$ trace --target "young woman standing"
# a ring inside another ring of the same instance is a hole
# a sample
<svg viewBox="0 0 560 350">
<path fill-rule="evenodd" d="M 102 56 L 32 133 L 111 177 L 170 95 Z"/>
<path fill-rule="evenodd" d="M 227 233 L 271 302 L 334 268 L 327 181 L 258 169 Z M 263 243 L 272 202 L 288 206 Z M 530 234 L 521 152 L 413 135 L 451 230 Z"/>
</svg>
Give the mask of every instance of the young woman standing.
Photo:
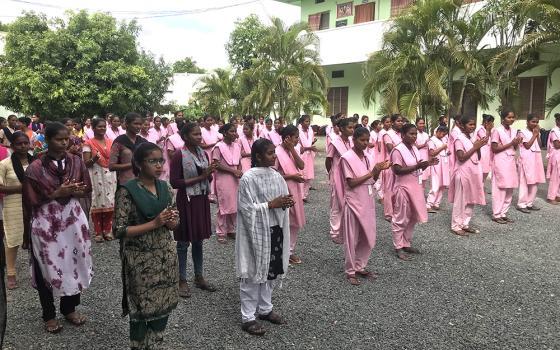
<svg viewBox="0 0 560 350">
<path fill-rule="evenodd" d="M 522 141 L 522 137 L 518 135 L 516 130 L 512 126 L 516 118 L 514 113 L 510 111 L 505 111 L 501 113 L 502 125 L 494 129 L 491 136 L 491 145 L 494 156 L 493 160 L 492 193 L 492 207 L 493 215 L 492 220 L 500 224 L 512 223 L 514 221 L 506 216 L 511 204 L 514 189 L 519 186 L 519 176 L 517 171 L 516 156 L 516 150 L 518 146 Z"/>
<path fill-rule="evenodd" d="M 268 139 L 276 146 L 277 146 L 282 142 L 282 138 L 280 134 L 281 131 L 283 127 L 281 120 L 279 118 L 275 120 L 274 121 L 274 130 L 267 132 L 265 136 L 264 137 Z"/>
<path fill-rule="evenodd" d="M 90 212 L 95 232 L 95 241 L 99 243 L 105 240 L 109 241 L 114 239 L 112 232 L 112 224 L 114 208 L 114 196 L 116 189 L 116 176 L 115 172 L 109 170 L 109 162 L 112 143 L 111 139 L 106 136 L 106 120 L 99 118 L 93 118 L 92 125 L 93 137 L 86 141 L 83 147 L 83 158 L 92 181 L 92 200 Z"/>
<path fill-rule="evenodd" d="M 109 169 L 116 172 L 118 184 L 123 185 L 135 177 L 132 164 L 132 158 L 135 148 L 146 141 L 145 139 L 137 135 L 142 127 L 142 117 L 138 114 L 130 111 L 125 117 L 126 129 L 126 133 L 115 138 L 111 147 L 110 156 Z"/>
<path fill-rule="evenodd" d="M 75 310 L 80 303 L 80 293 L 89 287 L 93 275 L 90 240 L 87 217 L 77 198 L 91 197 L 91 183 L 87 169 L 81 158 L 66 151 L 70 136 L 67 127 L 57 122 L 51 122 L 46 126 L 45 133 L 48 150 L 45 155 L 31 163 L 26 170 L 23 185 L 23 199 L 27 209 L 31 214 L 29 236 L 24 238 L 24 246 L 31 247 L 32 275 L 41 303 L 46 330 L 52 333 L 58 333 L 63 327 L 57 320 L 53 297 L 60 297 L 60 311 L 70 323 L 79 326 L 86 322 L 86 318 Z M 46 255 L 50 259 L 43 259 Z"/>
<path fill-rule="evenodd" d="M 402 260 L 410 260 L 411 258 L 408 253 L 417 254 L 419 251 L 411 246 L 414 227 L 417 223 L 428 222 L 426 203 L 422 186 L 421 175 L 423 170 L 430 166 L 438 163 L 437 158 L 431 158 L 427 160 L 422 160 L 418 150 L 415 145 L 417 136 L 417 130 L 415 125 L 411 124 L 406 124 L 401 128 L 402 142 L 395 146 L 391 153 L 390 157 L 394 174 L 394 184 L 392 188 L 393 209 L 392 222 L 393 242 L 397 257 Z"/>
<path fill-rule="evenodd" d="M 191 296 L 187 280 L 187 253 L 189 245 L 192 245 L 192 257 L 194 269 L 194 283 L 196 287 L 212 292 L 217 290 L 203 278 L 203 241 L 211 237 L 211 223 L 210 202 L 208 197 L 210 193 L 210 182 L 212 178 L 212 173 L 217 169 L 217 163 L 210 163 L 208 156 L 200 146 L 202 142 L 201 129 L 196 123 L 188 123 L 181 129 L 180 134 L 184 141 L 185 145 L 180 151 L 175 153 L 170 168 L 171 172 L 170 181 L 172 187 L 178 190 L 176 200 L 180 219 L 179 224 L 174 231 L 174 236 L 177 243 L 177 252 L 179 260 L 179 296 L 187 298 Z"/>
<path fill-rule="evenodd" d="M 368 278 L 376 278 L 375 273 L 366 270 L 368 260 L 375 245 L 376 237 L 375 193 L 374 185 L 381 172 L 390 167 L 389 161 L 383 161 L 375 164 L 373 156 L 366 152 L 369 142 L 369 130 L 358 126 L 353 135 L 354 144 L 352 149 L 344 153 L 341 158 L 341 169 L 344 180 L 344 200 L 342 224 L 342 233 L 344 241 L 345 261 L 345 273 L 348 280 L 352 285 L 360 285 L 357 276 Z"/>
<path fill-rule="evenodd" d="M 217 214 L 216 231 L 219 243 L 226 243 L 226 236 L 235 237 L 235 231 L 237 207 L 237 191 L 239 180 L 242 175 L 240 160 L 241 160 L 241 149 L 239 145 L 236 141 L 237 137 L 237 132 L 234 124 L 228 123 L 221 127 L 220 132 L 223 136 L 223 140 L 219 142 L 214 148 L 212 155 L 212 160 L 218 162 L 217 170 L 215 174 L 216 191 L 218 206 Z"/>
<path fill-rule="evenodd" d="M 537 195 L 538 184 L 546 182 L 543 162 L 541 154 L 541 146 L 539 120 L 538 116 L 530 114 L 527 117 L 527 128 L 519 130 L 519 134 L 523 139 L 520 148 L 519 171 L 519 193 L 517 207 L 518 210 L 524 213 L 540 210 L 541 209 L 533 205 Z"/>
<path fill-rule="evenodd" d="M 454 143 L 455 155 L 456 159 L 454 163 L 449 189 L 449 202 L 453 204 L 452 219 L 451 228 L 452 232 L 460 236 L 466 236 L 470 233 L 478 233 L 480 231 L 470 226 L 470 221 L 473 215 L 474 205 L 486 205 L 484 190 L 481 164 L 480 163 L 480 149 L 489 142 L 487 136 L 472 143 L 471 136 L 475 129 L 476 125 L 475 117 L 469 116 L 463 116 L 461 120 L 463 133 L 456 136 Z"/>
<path fill-rule="evenodd" d="M 445 141 L 448 130 L 447 126 L 439 126 L 436 131 L 434 136 L 431 137 L 429 143 L 429 156 L 438 159 L 439 163 L 430 167 L 431 172 L 431 187 L 427 197 L 427 206 L 428 212 L 440 210 L 440 206 L 443 195 L 444 189 L 449 186 L 450 180 L 450 174 L 448 154 L 448 147 Z"/>
<path fill-rule="evenodd" d="M 16 263 L 18 248 L 23 244 L 24 232 L 25 228 L 30 228 L 25 224 L 30 218 L 28 214 L 24 215 L 22 199 L 22 185 L 25 175 L 25 170 L 34 158 L 28 153 L 30 142 L 29 138 L 24 134 L 20 132 L 14 132 L 11 137 L 11 145 L 12 153 L 11 157 L 4 159 L 0 162 L 0 191 L 3 195 L 3 208 L 2 212 L 5 241 L 6 267 L 7 267 L 7 289 L 13 289 L 17 288 L 16 270 Z"/>
<path fill-rule="evenodd" d="M 115 115 L 111 115 L 111 117 L 107 119 L 109 126 L 106 132 L 106 136 L 113 141 L 119 136 L 125 134 L 124 130 L 121 126 L 121 120 L 119 116 Z"/>
<path fill-rule="evenodd" d="M 314 145 L 318 139 L 315 136 L 313 130 L 310 126 L 311 122 L 311 117 L 308 115 L 303 115 L 298 122 L 300 126 L 299 133 L 299 139 L 301 150 L 301 157 L 304 162 L 305 166 L 303 170 L 303 174 L 305 181 L 303 185 L 303 198 L 306 202 L 311 188 L 315 174 L 314 169 L 314 165 L 317 149 Z"/>
<path fill-rule="evenodd" d="M 135 177 L 117 189 L 115 219 L 113 229 L 117 238 L 121 240 L 120 245 L 123 291 L 123 316 L 129 315 L 129 336 L 131 349 L 149 349 L 160 348 L 169 316 L 178 303 L 178 280 L 177 257 L 175 243 L 170 232 L 178 225 L 178 216 L 172 194 L 172 188 L 165 182 L 159 179 L 164 161 L 162 152 L 156 144 L 147 142 L 138 146 L 134 152 L 133 160 Z"/>
<path fill-rule="evenodd" d="M 283 324 L 284 320 L 278 313 L 273 310 L 272 293 L 278 282 L 288 271 L 290 244 L 289 218 L 288 209 L 294 205 L 294 201 L 288 191 L 288 187 L 284 179 L 276 170 L 272 169 L 276 162 L 275 146 L 268 139 L 259 139 L 253 144 L 251 157 L 253 168 L 244 174 L 240 181 L 239 187 L 238 206 L 239 210 L 235 253 L 236 257 L 236 275 L 240 282 L 240 294 L 242 321 L 242 329 L 252 335 L 262 335 L 267 331 L 255 318 L 277 324 Z"/>
<path fill-rule="evenodd" d="M 282 129 L 281 134 L 283 142 L 276 147 L 276 153 L 277 159 L 275 167 L 283 177 L 287 184 L 289 193 L 292 197 L 294 204 L 290 209 L 290 257 L 289 259 L 291 264 L 301 264 L 301 260 L 295 253 L 295 248 L 297 241 L 299 232 L 305 225 L 305 217 L 303 199 L 303 184 L 305 181 L 302 171 L 304 170 L 305 164 L 300 155 L 301 152 L 299 144 L 299 131 L 294 125 L 288 125 Z"/>
<path fill-rule="evenodd" d="M 325 166 L 329 176 L 329 181 L 331 189 L 330 206 L 330 237 L 333 242 L 339 244 L 343 244 L 343 238 L 341 234 L 341 227 L 342 213 L 344 202 L 343 194 L 344 186 L 344 181 L 341 172 L 340 162 L 341 156 L 353 147 L 352 138 L 354 131 L 354 124 L 353 119 L 349 118 L 339 120 L 337 126 L 340 131 L 340 137 L 333 138 L 327 148 L 327 153 L 325 162 Z"/>
<path fill-rule="evenodd" d="M 549 180 L 549 184 L 547 196 L 547 201 L 553 205 L 558 205 L 560 202 L 560 113 L 555 113 L 555 119 L 556 125 L 550 132 L 547 144 L 547 153 L 548 163 L 546 176 Z"/>
<path fill-rule="evenodd" d="M 391 127 L 383 137 L 382 141 L 387 155 L 390 155 L 393 149 L 402 142 L 401 130 L 403 125 L 403 120 L 402 116 L 398 114 L 391 115 Z M 384 196 L 383 198 L 384 212 L 384 219 L 390 222 L 393 215 L 393 201 L 392 197 L 393 193 L 393 187 L 395 179 L 395 173 L 391 171 L 386 171 L 382 180 Z"/>
<path fill-rule="evenodd" d="M 243 126 L 242 134 L 240 136 L 238 140 L 241 148 L 241 169 L 243 173 L 251 168 L 251 148 L 255 140 L 254 134 L 250 125 L 246 123 Z"/>
<path fill-rule="evenodd" d="M 429 159 L 429 150 L 428 143 L 430 139 L 429 134 L 425 131 L 426 127 L 426 121 L 422 118 L 417 118 L 416 121 L 417 132 L 418 130 L 417 137 L 416 146 L 420 153 L 422 159 Z M 431 172 L 431 167 L 428 167 L 422 174 L 422 178 L 423 184 L 430 178 Z"/>
<path fill-rule="evenodd" d="M 494 118 L 492 115 L 484 114 L 482 116 L 482 124 L 478 126 L 475 132 L 475 139 L 479 140 L 486 137 L 489 142 L 481 148 L 480 151 L 481 155 L 480 162 L 482 168 L 483 176 L 483 182 L 485 182 L 491 170 L 492 162 L 492 155 L 490 138 L 492 131 L 494 127 Z"/>
</svg>

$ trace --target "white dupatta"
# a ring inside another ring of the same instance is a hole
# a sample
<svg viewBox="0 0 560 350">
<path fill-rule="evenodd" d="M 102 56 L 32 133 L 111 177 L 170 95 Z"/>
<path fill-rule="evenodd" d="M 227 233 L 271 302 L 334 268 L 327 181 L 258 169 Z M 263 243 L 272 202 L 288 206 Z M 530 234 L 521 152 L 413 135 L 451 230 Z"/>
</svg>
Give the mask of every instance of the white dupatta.
<svg viewBox="0 0 560 350">
<path fill-rule="evenodd" d="M 236 236 L 236 275 L 243 281 L 254 283 L 267 283 L 270 262 L 271 248 L 271 227 L 278 225 L 283 229 L 283 248 L 282 255 L 284 275 L 279 275 L 281 280 L 288 270 L 290 238 L 289 210 L 277 209 L 268 209 L 268 202 L 280 196 L 289 194 L 287 184 L 281 175 L 273 169 L 268 167 L 253 167 L 244 174 L 240 180 L 238 191 L 238 205 Z"/>
</svg>

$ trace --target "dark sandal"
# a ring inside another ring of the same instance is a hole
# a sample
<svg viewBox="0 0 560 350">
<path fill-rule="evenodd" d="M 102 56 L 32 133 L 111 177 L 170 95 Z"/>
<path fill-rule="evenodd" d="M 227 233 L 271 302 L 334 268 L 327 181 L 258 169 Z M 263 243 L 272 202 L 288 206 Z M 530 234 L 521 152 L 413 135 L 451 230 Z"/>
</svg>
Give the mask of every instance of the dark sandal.
<svg viewBox="0 0 560 350">
<path fill-rule="evenodd" d="M 254 320 L 253 321 L 247 322 L 242 324 L 242 330 L 252 335 L 261 336 L 265 334 L 266 333 L 266 329 L 258 322 Z"/>
<path fill-rule="evenodd" d="M 104 239 L 107 241 L 111 241 L 115 239 L 112 233 L 107 233 L 105 234 L 104 235 Z"/>
<path fill-rule="evenodd" d="M 75 326 L 81 326 L 86 323 L 87 320 L 85 316 L 80 314 L 75 311 L 67 315 L 65 315 L 65 319 L 70 323 Z"/>
<path fill-rule="evenodd" d="M 94 238 L 95 242 L 99 243 L 103 243 L 105 240 L 103 236 L 101 235 L 96 235 Z"/>
<path fill-rule="evenodd" d="M 403 249 L 397 249 L 396 252 L 397 257 L 402 260 L 404 261 L 408 261 L 412 260 L 412 257 L 405 253 Z"/>
<path fill-rule="evenodd" d="M 278 324 L 278 325 L 286 323 L 281 316 L 277 313 L 273 311 L 271 311 L 271 312 L 265 315 L 260 315 L 257 317 L 261 320 L 264 320 L 274 324 Z"/>
<path fill-rule="evenodd" d="M 468 236 L 467 230 L 466 232 L 464 229 L 460 229 L 462 230 L 452 230 L 450 231 L 456 235 L 461 236 L 463 237 Z"/>
<path fill-rule="evenodd" d="M 492 218 L 492 222 L 493 221 L 500 224 L 507 224 L 507 220 L 506 222 L 503 218 Z"/>
<path fill-rule="evenodd" d="M 183 298 L 190 298 L 191 296 L 191 292 L 189 287 L 187 281 L 181 280 L 179 283 L 179 296 Z"/>
<path fill-rule="evenodd" d="M 414 254 L 420 254 L 420 251 L 418 249 L 411 247 L 404 247 L 401 249 L 407 253 Z"/>
<path fill-rule="evenodd" d="M 468 233 L 475 234 L 479 234 L 480 232 L 480 230 L 469 227 L 464 227 L 463 230 L 464 231 Z"/>
<path fill-rule="evenodd" d="M 361 271 L 356 271 L 356 275 L 367 279 L 372 280 L 376 279 L 378 276 L 378 274 L 374 272 L 371 272 L 367 270 L 363 270 Z"/>
<path fill-rule="evenodd" d="M 222 244 L 226 244 L 227 243 L 227 239 L 224 237 L 218 237 L 217 239 L 218 243 Z"/>
<path fill-rule="evenodd" d="M 59 333 L 62 331 L 63 327 L 64 326 L 55 319 L 51 319 L 53 320 L 46 321 L 45 324 L 45 329 L 48 333 L 55 334 Z"/>
<path fill-rule="evenodd" d="M 507 217 L 503 217 L 502 219 L 507 223 L 514 223 L 515 221 Z"/>
<path fill-rule="evenodd" d="M 204 279 L 196 281 L 196 278 L 194 283 L 195 287 L 205 291 L 211 292 L 215 292 L 217 290 L 214 286 L 210 284 L 205 280 Z"/>
<path fill-rule="evenodd" d="M 349 275 L 346 277 L 350 284 L 354 286 L 357 286 L 361 284 L 361 283 L 357 278 L 355 275 Z"/>
<path fill-rule="evenodd" d="M 14 275 L 8 275 L 7 278 L 7 289 L 9 290 L 13 290 L 18 288 L 16 276 Z"/>
</svg>

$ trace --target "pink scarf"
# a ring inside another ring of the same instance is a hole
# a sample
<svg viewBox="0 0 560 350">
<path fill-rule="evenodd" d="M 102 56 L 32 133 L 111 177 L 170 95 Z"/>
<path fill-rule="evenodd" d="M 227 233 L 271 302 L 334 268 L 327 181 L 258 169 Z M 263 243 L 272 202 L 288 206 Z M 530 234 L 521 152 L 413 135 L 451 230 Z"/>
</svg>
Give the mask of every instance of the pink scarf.
<svg viewBox="0 0 560 350">
<path fill-rule="evenodd" d="M 238 166 L 240 164 L 241 154 L 241 149 L 239 143 L 233 142 L 229 145 L 222 141 L 216 145 L 220 151 L 222 157 L 229 166 L 234 167 Z"/>
</svg>

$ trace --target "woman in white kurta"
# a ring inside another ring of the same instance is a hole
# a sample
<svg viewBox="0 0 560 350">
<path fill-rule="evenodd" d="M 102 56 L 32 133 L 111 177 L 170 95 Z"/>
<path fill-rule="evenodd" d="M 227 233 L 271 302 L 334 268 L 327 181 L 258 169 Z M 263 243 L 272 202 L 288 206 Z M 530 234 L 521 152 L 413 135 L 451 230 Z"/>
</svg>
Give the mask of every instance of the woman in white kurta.
<svg viewBox="0 0 560 350">
<path fill-rule="evenodd" d="M 24 228 L 24 217 L 22 205 L 22 182 L 24 178 L 25 170 L 33 159 L 28 153 L 30 142 L 28 136 L 20 132 L 15 132 L 11 138 L 11 142 L 12 156 L 0 161 L 0 193 L 4 193 L 3 204 L 3 221 L 5 236 L 5 245 L 7 272 L 8 289 L 13 289 L 17 288 L 16 275 L 16 263 L 18 248 L 23 244 Z"/>
<path fill-rule="evenodd" d="M 251 158 L 253 167 L 242 176 L 239 185 L 237 204 L 238 209 L 236 231 L 236 275 L 240 282 L 240 294 L 242 321 L 242 329 L 253 335 L 263 335 L 266 331 L 256 318 L 276 324 L 284 323 L 282 317 L 273 310 L 272 297 L 273 289 L 288 271 L 288 265 L 290 245 L 290 221 L 288 208 L 295 204 L 288 190 L 287 184 L 281 175 L 271 167 L 275 165 L 276 159 L 275 147 L 269 139 L 258 139 L 252 146 Z"/>
</svg>

